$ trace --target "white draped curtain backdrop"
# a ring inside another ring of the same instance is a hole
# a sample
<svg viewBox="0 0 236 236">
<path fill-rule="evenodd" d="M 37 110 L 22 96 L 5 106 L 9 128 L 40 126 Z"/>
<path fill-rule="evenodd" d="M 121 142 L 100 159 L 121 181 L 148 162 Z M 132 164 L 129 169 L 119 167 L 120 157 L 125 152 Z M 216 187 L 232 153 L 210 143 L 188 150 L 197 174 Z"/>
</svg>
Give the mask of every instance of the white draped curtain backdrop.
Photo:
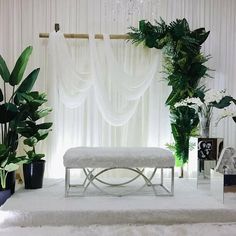
<svg viewBox="0 0 236 236">
<path fill-rule="evenodd" d="M 96 78 L 92 78 L 90 73 L 96 67 L 90 60 L 88 40 L 74 39 L 66 39 L 69 51 L 68 61 L 57 59 L 57 67 L 52 66 L 49 61 L 48 39 L 40 39 L 37 35 L 41 32 L 53 32 L 55 22 L 59 24 L 63 33 L 91 33 L 122 34 L 127 32 L 129 26 L 138 26 L 138 20 L 145 19 L 152 21 L 161 17 L 167 22 L 184 17 L 188 20 L 191 28 L 204 27 L 212 32 L 203 47 L 203 52 L 212 56 L 207 65 L 212 69 L 211 74 L 214 78 L 207 81 L 209 88 L 222 89 L 226 88 L 229 94 L 236 97 L 236 82 L 235 78 L 236 70 L 235 64 L 236 44 L 235 34 L 236 30 L 236 1 L 230 0 L 94 0 L 0 0 L 0 52 L 11 68 L 21 51 L 28 45 L 32 45 L 34 49 L 28 69 L 28 72 L 37 67 L 42 68 L 35 89 L 47 92 L 50 103 L 53 105 L 54 111 L 50 118 L 54 123 L 53 131 L 48 140 L 39 147 L 47 156 L 47 177 L 57 177 L 63 175 L 62 157 L 64 150 L 72 146 L 157 146 L 164 147 L 166 143 L 171 141 L 171 136 L 168 110 L 164 103 L 170 91 L 160 73 L 161 67 L 157 65 L 157 70 L 149 87 L 140 98 L 136 96 L 137 106 L 129 121 L 113 119 L 115 112 L 122 110 L 124 104 L 135 106 L 135 101 L 127 101 L 127 96 L 120 96 L 122 89 L 118 89 L 110 80 L 119 80 L 119 71 L 123 71 L 127 76 L 138 77 L 150 70 L 155 53 L 151 50 L 146 50 L 141 47 L 136 48 L 129 43 L 121 40 L 112 40 L 110 50 L 106 52 L 114 54 L 110 67 L 117 61 L 117 66 L 111 69 L 106 68 L 96 72 Z M 212 136 L 223 137 L 226 145 L 236 146 L 236 126 L 231 119 L 225 119 L 216 128 L 212 126 Z M 79 93 L 71 90 L 66 93 L 61 92 L 59 97 L 57 87 L 64 86 L 68 88 L 72 85 L 73 78 L 79 76 L 83 84 Z M 98 40 L 93 44 L 97 49 L 97 55 L 101 68 L 105 68 L 104 43 Z M 91 84 L 87 83 L 90 79 L 104 86 L 94 93 L 95 87 L 87 89 Z M 55 73 L 60 74 L 61 78 L 68 74 L 68 78 L 62 83 L 54 81 Z M 108 100 L 99 100 L 99 91 L 107 92 Z M 109 117 L 104 116 L 109 113 L 104 110 L 107 106 L 114 108 Z M 128 86 L 121 78 L 119 82 Z M 72 66 L 76 65 L 76 72 Z M 72 99 L 67 95 L 74 95 Z M 112 55 L 106 55 L 111 59 Z M 105 47 L 110 47 L 106 43 Z"/>
</svg>

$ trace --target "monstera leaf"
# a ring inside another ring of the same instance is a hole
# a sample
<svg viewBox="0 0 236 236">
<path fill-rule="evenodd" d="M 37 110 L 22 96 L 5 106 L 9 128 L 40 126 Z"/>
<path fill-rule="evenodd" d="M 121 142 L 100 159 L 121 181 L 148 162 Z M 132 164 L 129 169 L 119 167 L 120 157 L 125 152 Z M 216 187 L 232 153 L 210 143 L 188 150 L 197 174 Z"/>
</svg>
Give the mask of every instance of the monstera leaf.
<svg viewBox="0 0 236 236">
<path fill-rule="evenodd" d="M 198 42 L 200 45 L 205 42 L 206 39 L 208 38 L 210 31 L 206 32 L 205 29 L 206 28 L 199 28 L 191 32 L 191 36 L 195 38 Z"/>
</svg>

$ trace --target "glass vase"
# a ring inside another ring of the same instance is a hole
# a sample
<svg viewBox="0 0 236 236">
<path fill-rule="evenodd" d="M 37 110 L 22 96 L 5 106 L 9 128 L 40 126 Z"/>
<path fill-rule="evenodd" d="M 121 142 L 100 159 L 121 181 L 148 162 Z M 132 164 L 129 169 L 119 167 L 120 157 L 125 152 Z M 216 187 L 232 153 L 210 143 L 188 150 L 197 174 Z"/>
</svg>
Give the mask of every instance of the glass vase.
<svg viewBox="0 0 236 236">
<path fill-rule="evenodd" d="M 209 138 L 210 124 L 210 119 L 206 116 L 202 115 L 199 115 L 200 129 L 200 136 L 203 138 Z"/>
</svg>

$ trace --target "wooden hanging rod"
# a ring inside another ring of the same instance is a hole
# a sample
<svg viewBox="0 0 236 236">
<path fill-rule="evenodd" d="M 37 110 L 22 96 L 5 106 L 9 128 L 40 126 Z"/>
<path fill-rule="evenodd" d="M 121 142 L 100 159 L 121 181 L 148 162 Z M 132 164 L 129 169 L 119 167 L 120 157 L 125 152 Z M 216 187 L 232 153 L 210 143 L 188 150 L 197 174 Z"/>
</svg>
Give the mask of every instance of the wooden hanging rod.
<svg viewBox="0 0 236 236">
<path fill-rule="evenodd" d="M 79 34 L 69 33 L 65 33 L 64 36 L 65 38 L 69 38 L 76 39 L 74 38 L 81 39 L 88 39 L 89 37 L 89 35 L 87 34 Z M 127 34 L 110 34 L 110 39 L 130 39 L 130 36 Z M 49 33 L 39 33 L 39 37 L 42 38 L 49 38 Z M 96 34 L 94 35 L 95 39 L 103 39 L 103 35 L 101 34 Z"/>
<path fill-rule="evenodd" d="M 87 34 L 79 34 L 69 33 L 65 33 L 64 36 L 66 38 L 73 38 L 88 39 L 89 37 L 89 35 Z M 130 39 L 130 36 L 127 34 L 111 34 L 110 37 L 110 39 Z M 39 37 L 42 38 L 49 38 L 49 33 L 39 33 Z M 103 39 L 103 34 L 96 34 L 94 35 L 95 39 Z M 55 25 L 55 30 L 57 33 L 60 29 L 60 26 L 57 22 Z"/>
</svg>

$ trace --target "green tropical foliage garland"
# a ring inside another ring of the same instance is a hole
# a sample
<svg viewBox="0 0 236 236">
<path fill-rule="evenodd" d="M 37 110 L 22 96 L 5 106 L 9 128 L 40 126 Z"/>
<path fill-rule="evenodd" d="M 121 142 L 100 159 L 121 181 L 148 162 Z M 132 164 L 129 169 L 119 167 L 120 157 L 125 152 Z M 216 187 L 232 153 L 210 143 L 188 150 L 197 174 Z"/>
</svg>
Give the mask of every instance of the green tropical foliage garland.
<svg viewBox="0 0 236 236">
<path fill-rule="evenodd" d="M 151 48 L 162 49 L 164 57 L 164 72 L 168 85 L 173 88 L 166 101 L 166 105 L 170 106 L 171 120 L 171 126 L 172 132 L 175 142 L 175 152 L 177 160 L 177 164 L 181 165 L 188 161 L 189 139 L 191 134 L 196 130 L 199 120 L 195 110 L 189 107 L 181 107 L 175 108 L 174 104 L 188 97 L 198 96 L 197 94 L 202 92 L 205 88 L 199 87 L 200 79 L 207 75 L 208 68 L 203 64 L 210 58 L 201 53 L 201 47 L 210 33 L 205 31 L 205 28 L 201 28 L 191 31 L 188 23 L 186 19 L 178 19 L 172 22 L 168 26 L 161 18 L 160 22 L 155 21 L 155 25 L 142 19 L 139 23 L 139 28 L 130 27 L 131 31 L 128 33 L 131 38 L 132 43 L 138 44 L 142 42 L 148 47 Z"/>
</svg>

